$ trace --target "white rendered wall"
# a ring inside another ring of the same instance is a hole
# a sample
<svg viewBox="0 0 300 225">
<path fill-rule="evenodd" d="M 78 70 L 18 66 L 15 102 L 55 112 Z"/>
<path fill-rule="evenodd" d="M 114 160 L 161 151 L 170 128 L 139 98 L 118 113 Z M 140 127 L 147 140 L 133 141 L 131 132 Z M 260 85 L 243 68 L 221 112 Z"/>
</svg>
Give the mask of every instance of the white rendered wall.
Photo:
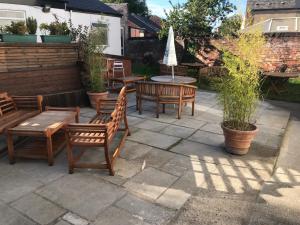
<svg viewBox="0 0 300 225">
<path fill-rule="evenodd" d="M 107 54 L 117 55 L 121 55 L 121 18 L 112 16 L 84 13 L 71 11 L 67 11 L 60 9 L 51 8 L 51 10 L 49 13 L 45 13 L 42 11 L 42 7 L 34 6 L 18 5 L 14 4 L 0 3 L 0 10 L 16 10 L 25 11 L 26 17 L 32 17 L 36 18 L 38 23 L 38 27 L 42 23 L 49 23 L 55 20 L 53 14 L 56 14 L 61 21 L 65 21 L 68 22 L 71 18 L 73 26 L 77 27 L 79 25 L 88 26 L 90 27 L 92 23 L 95 23 L 99 21 L 108 24 L 109 31 L 108 32 L 108 45 L 104 52 Z M 37 32 L 37 35 L 42 35 L 41 31 L 38 28 Z M 38 38 L 38 42 L 42 42 L 39 36 Z"/>
</svg>

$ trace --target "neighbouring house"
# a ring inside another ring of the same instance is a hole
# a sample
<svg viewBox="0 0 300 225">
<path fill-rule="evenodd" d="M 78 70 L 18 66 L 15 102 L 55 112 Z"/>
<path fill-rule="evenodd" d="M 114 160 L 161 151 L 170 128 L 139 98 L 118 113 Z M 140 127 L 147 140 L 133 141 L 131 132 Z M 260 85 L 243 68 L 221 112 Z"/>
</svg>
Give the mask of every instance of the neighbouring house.
<svg viewBox="0 0 300 225">
<path fill-rule="evenodd" d="M 128 24 L 129 34 L 129 38 L 157 38 L 158 36 L 158 34 L 161 29 L 161 28 L 158 24 L 154 22 L 151 19 L 141 16 L 131 13 L 128 17 Z"/>
<path fill-rule="evenodd" d="M 105 53 L 113 55 L 122 55 L 122 32 L 121 19 L 122 15 L 107 5 L 98 0 L 25 0 L 0 0 L 0 26 L 11 24 L 11 21 L 25 21 L 27 17 L 33 17 L 37 19 L 38 25 L 42 23 L 49 23 L 55 20 L 53 14 L 57 15 L 61 21 L 67 21 L 67 23 L 70 19 L 75 27 L 81 25 L 91 27 L 96 26 L 100 26 L 107 31 L 107 37 Z M 37 34 L 41 36 L 41 32 L 38 28 Z"/>
<path fill-rule="evenodd" d="M 262 28 L 264 33 L 290 32 L 300 32 L 300 0 L 248 0 L 247 5 L 248 10 L 246 19 L 248 26 L 252 27 L 256 27 L 258 26 Z"/>
</svg>

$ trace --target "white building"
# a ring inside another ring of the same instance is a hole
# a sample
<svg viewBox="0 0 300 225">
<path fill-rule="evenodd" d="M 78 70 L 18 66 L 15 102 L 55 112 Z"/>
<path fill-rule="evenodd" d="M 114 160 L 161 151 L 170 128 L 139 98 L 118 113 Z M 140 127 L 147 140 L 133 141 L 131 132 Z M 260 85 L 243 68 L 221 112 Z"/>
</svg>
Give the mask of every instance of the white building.
<svg viewBox="0 0 300 225">
<path fill-rule="evenodd" d="M 101 24 L 107 31 L 107 47 L 105 50 L 105 54 L 117 55 L 121 55 L 123 45 L 121 35 L 121 19 L 122 15 L 107 5 L 97 0 L 0 0 L 0 26 L 9 25 L 13 21 L 25 21 L 27 17 L 31 17 L 37 18 L 38 26 L 42 23 L 49 23 L 55 20 L 53 14 L 56 14 L 60 20 L 68 22 L 71 18 L 74 27 L 81 25 L 90 27 Z M 41 31 L 38 28 L 37 35 L 42 35 Z M 39 43 L 41 41 L 39 37 L 38 39 Z"/>
</svg>

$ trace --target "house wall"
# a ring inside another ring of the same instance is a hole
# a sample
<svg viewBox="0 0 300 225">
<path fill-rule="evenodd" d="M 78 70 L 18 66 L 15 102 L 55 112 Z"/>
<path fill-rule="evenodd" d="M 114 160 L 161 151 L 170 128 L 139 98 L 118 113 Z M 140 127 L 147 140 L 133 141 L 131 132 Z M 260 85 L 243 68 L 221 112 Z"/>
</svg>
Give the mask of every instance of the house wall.
<svg viewBox="0 0 300 225">
<path fill-rule="evenodd" d="M 271 11 L 257 11 L 253 12 L 253 24 L 273 18 L 277 18 L 294 17 L 300 17 L 300 10 L 296 11 L 287 10 L 279 11 L 273 11 L 269 10 Z M 289 25 L 288 23 L 287 25 Z"/>
<path fill-rule="evenodd" d="M 34 6 L 20 5 L 12 4 L 0 3 L 0 9 L 17 10 L 25 11 L 26 17 L 32 17 L 36 18 L 38 22 L 38 27 L 42 23 L 49 23 L 55 20 L 54 19 L 53 14 L 56 14 L 61 21 L 67 21 L 67 22 L 71 19 L 74 26 L 82 25 L 85 26 L 91 26 L 91 24 L 100 21 L 109 25 L 108 41 L 108 45 L 104 52 L 107 54 L 117 55 L 121 55 L 121 18 L 111 16 L 95 14 L 91 14 L 72 11 L 67 11 L 60 9 L 51 8 L 51 10 L 49 13 L 45 13 L 42 11 L 42 7 Z M 38 28 L 37 34 L 40 35 L 42 34 Z M 39 36 L 38 38 L 38 42 L 42 42 Z"/>
</svg>

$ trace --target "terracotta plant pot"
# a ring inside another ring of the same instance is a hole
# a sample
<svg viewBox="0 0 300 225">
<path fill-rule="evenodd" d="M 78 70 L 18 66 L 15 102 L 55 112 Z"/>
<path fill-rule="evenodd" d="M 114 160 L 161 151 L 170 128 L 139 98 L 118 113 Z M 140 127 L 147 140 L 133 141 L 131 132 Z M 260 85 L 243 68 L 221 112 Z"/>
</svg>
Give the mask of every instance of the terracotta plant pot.
<svg viewBox="0 0 300 225">
<path fill-rule="evenodd" d="M 108 96 L 108 92 L 95 93 L 93 92 L 87 92 L 87 93 L 89 97 L 90 102 L 92 107 L 96 109 L 97 103 L 100 99 L 106 99 Z"/>
<path fill-rule="evenodd" d="M 226 127 L 226 122 L 221 124 L 225 138 L 225 145 L 226 151 L 232 154 L 240 155 L 244 155 L 247 154 L 251 145 L 252 141 L 256 135 L 258 131 L 258 129 L 255 125 L 251 124 L 250 124 L 252 129 L 249 131 L 244 131 L 234 130 Z"/>
</svg>

